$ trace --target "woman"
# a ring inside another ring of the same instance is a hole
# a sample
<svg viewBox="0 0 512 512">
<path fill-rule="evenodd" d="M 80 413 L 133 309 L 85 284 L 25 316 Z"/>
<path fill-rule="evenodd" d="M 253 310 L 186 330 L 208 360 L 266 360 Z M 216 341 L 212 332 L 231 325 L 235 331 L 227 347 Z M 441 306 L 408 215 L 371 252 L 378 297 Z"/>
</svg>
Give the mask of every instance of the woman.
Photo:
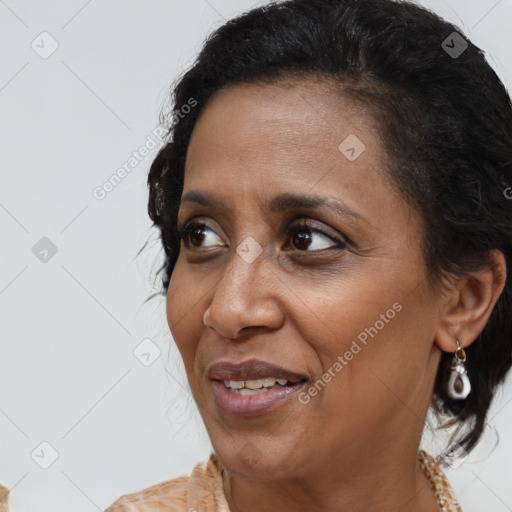
<svg viewBox="0 0 512 512">
<path fill-rule="evenodd" d="M 260 512 L 268 510 L 307 511 L 461 511 L 438 460 L 418 448 L 428 408 L 459 428 L 449 449 L 459 456 L 469 453 L 481 436 L 491 399 L 511 366 L 512 324 L 511 320 L 512 202 L 506 191 L 512 184 L 512 105 L 504 87 L 479 50 L 457 28 L 415 4 L 385 0 L 292 0 L 259 8 L 225 24 L 210 37 L 192 68 L 181 78 L 174 91 L 173 121 L 167 142 L 153 162 L 149 176 L 149 215 L 160 230 L 166 257 L 163 281 L 169 327 L 183 359 L 190 387 L 214 447 L 210 458 L 190 474 L 120 497 L 107 511 L 205 511 Z"/>
</svg>

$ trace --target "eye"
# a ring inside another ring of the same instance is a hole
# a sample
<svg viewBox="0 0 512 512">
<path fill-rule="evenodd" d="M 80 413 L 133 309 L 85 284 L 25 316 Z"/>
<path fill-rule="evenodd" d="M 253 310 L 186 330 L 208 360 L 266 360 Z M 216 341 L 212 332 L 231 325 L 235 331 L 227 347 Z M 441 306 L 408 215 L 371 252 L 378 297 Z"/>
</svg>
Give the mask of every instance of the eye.
<svg viewBox="0 0 512 512">
<path fill-rule="evenodd" d="M 285 247 L 286 251 L 291 246 L 297 250 L 303 252 L 314 252 L 336 248 L 343 249 L 347 247 L 347 243 L 342 239 L 332 236 L 326 234 L 322 231 L 313 227 L 304 221 L 289 228 L 289 239 L 291 243 Z M 226 246 L 226 244 L 220 243 L 215 244 L 215 238 L 219 238 L 212 229 L 203 223 L 191 221 L 183 227 L 179 226 L 177 230 L 180 239 L 182 239 L 186 248 L 191 250 L 202 247 L 201 243 L 210 241 L 214 245 Z"/>
<path fill-rule="evenodd" d="M 348 245 L 344 241 L 330 236 L 304 222 L 303 222 L 290 228 L 290 240 L 292 243 L 293 247 L 302 252 L 314 252 L 334 248 L 344 248 Z"/>
<path fill-rule="evenodd" d="M 186 248 L 197 247 L 201 247 L 201 242 L 206 241 L 209 239 L 212 240 L 216 236 L 213 230 L 212 230 L 207 226 L 203 223 L 197 222 L 190 222 L 184 226 L 186 227 L 178 227 L 177 231 L 180 239 L 182 239 Z"/>
</svg>

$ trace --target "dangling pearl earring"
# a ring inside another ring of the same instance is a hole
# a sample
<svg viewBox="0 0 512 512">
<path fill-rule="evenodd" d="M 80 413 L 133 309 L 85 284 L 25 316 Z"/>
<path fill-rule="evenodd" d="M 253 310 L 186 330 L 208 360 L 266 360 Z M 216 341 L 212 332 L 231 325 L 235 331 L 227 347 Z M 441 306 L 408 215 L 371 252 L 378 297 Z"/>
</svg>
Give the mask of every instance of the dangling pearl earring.
<svg viewBox="0 0 512 512">
<path fill-rule="evenodd" d="M 468 396 L 471 390 L 471 386 L 464 363 L 466 360 L 466 355 L 458 340 L 456 340 L 457 348 L 455 351 L 451 367 L 451 372 L 448 383 L 448 393 L 449 397 L 455 400 L 463 400 Z"/>
</svg>

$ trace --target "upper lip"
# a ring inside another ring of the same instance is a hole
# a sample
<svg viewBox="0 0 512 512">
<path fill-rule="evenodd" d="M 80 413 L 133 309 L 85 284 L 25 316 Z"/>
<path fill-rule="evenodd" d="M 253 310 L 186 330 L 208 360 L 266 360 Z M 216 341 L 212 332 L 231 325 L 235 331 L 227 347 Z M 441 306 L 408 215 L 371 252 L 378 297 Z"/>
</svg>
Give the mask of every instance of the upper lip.
<svg viewBox="0 0 512 512">
<path fill-rule="evenodd" d="M 292 382 L 307 380 L 307 377 L 301 374 L 270 363 L 254 359 L 237 363 L 222 361 L 218 362 L 210 366 L 207 374 L 210 379 L 221 381 L 240 381 L 261 379 L 267 377 L 272 377 L 278 379 L 285 379 Z"/>
</svg>

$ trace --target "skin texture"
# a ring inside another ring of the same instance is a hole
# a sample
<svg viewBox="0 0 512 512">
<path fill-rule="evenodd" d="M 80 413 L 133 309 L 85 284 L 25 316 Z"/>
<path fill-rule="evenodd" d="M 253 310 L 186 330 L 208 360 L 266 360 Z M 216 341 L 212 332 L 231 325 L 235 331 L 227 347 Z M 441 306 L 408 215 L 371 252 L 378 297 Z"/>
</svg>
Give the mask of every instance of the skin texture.
<svg viewBox="0 0 512 512">
<path fill-rule="evenodd" d="M 191 219 L 207 225 L 202 238 L 196 235 L 187 250 L 183 242 L 167 295 L 167 316 L 170 329 L 183 359 L 190 387 L 218 457 L 225 468 L 224 490 L 232 512 L 261 512 L 265 510 L 434 512 L 436 499 L 415 460 L 442 350 L 454 352 L 457 339 L 466 348 L 483 328 L 503 287 L 505 262 L 499 251 L 492 255 L 495 265 L 467 278 L 447 281 L 442 289 L 430 286 L 420 246 L 423 227 L 421 216 L 399 196 L 383 172 L 383 150 L 377 126 L 366 109 L 344 100 L 329 83 L 314 79 L 276 84 L 247 84 L 230 86 L 215 94 L 203 110 L 192 135 L 186 161 L 184 194 L 194 189 L 220 200 L 224 208 L 215 209 L 190 202 L 181 204 L 177 223 L 182 226 Z M 380 320 L 378 329 L 334 378 L 306 404 L 294 399 L 268 413 L 250 418 L 227 418 L 216 407 L 206 371 L 213 362 L 261 359 L 308 376 L 309 386 L 318 381 L 366 330 Z M 271 214 L 261 207 L 282 191 L 338 199 L 363 218 L 347 217 L 325 207 L 293 209 Z M 352 162 L 337 147 L 352 133 L 365 144 L 365 150 Z M 243 260 L 235 250 L 250 235 L 264 250 L 251 264 Z M 286 226 L 310 225 L 298 231 L 311 237 L 305 242 Z M 340 248 L 328 235 L 349 243 Z M 386 314 L 395 305 L 395 315 Z"/>
</svg>

